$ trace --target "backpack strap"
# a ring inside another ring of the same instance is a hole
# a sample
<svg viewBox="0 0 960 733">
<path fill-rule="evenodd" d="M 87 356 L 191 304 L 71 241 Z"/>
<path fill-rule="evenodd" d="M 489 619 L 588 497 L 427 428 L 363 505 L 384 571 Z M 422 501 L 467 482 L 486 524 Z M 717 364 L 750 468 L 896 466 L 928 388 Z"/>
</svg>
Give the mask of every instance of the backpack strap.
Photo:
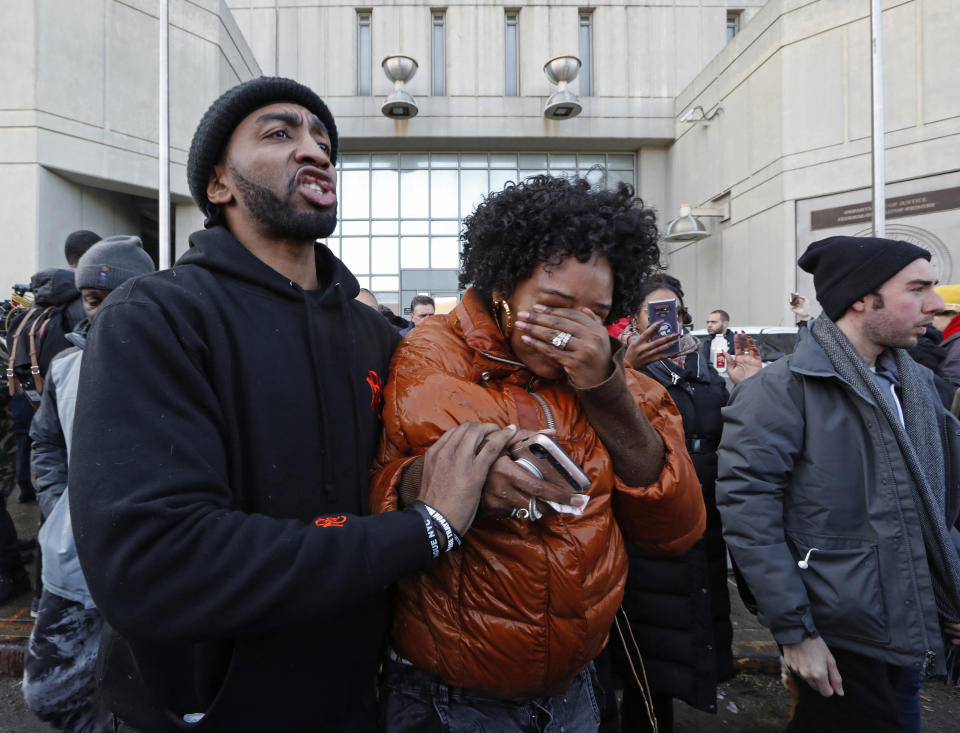
<svg viewBox="0 0 960 733">
<path fill-rule="evenodd" d="M 33 378 L 34 387 L 38 394 L 42 394 L 44 382 L 39 366 L 37 348 L 38 334 L 38 325 L 41 339 L 47 325 L 53 316 L 49 314 L 51 310 L 54 310 L 55 306 L 49 306 L 41 312 L 40 316 L 34 319 L 29 334 L 30 371 Z"/>
<path fill-rule="evenodd" d="M 9 351 L 9 358 L 7 368 L 8 388 L 9 394 L 12 398 L 16 393 L 16 381 L 14 378 L 14 364 L 18 341 L 21 334 L 24 329 L 34 318 L 28 313 L 24 315 L 13 336 Z"/>
</svg>

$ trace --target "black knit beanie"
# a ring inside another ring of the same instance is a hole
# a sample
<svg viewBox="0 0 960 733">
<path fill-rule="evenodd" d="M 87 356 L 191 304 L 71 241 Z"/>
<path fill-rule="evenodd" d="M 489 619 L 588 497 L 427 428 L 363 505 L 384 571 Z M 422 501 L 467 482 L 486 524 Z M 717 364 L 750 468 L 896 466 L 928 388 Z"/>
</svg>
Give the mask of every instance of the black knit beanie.
<svg viewBox="0 0 960 733">
<path fill-rule="evenodd" d="M 338 148 L 338 136 L 334 118 L 323 101 L 309 88 L 295 81 L 280 77 L 260 77 L 242 83 L 226 91 L 211 105 L 202 118 L 193 136 L 187 163 L 187 175 L 189 187 L 194 201 L 205 215 L 205 226 L 209 228 L 220 222 L 220 207 L 207 200 L 206 191 L 214 167 L 220 160 L 230 137 L 240 122 L 253 111 L 271 104 L 289 102 L 301 105 L 317 116 L 325 126 L 331 143 L 331 164 L 336 164 Z"/>
<path fill-rule="evenodd" d="M 880 286 L 909 264 L 920 258 L 930 261 L 931 255 L 929 251 L 905 241 L 868 237 L 835 236 L 811 243 L 798 261 L 800 268 L 813 275 L 817 299 L 830 319 L 835 321 L 842 317 L 851 305 L 865 296 L 878 290 Z"/>
</svg>

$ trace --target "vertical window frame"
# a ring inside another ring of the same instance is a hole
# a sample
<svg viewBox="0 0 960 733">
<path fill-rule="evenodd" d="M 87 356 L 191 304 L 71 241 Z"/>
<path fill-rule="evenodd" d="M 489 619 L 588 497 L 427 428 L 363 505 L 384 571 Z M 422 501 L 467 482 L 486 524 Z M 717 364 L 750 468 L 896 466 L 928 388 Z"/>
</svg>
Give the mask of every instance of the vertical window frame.
<svg viewBox="0 0 960 733">
<path fill-rule="evenodd" d="M 446 26 L 445 19 L 447 8 L 431 8 L 430 12 L 431 22 L 431 96 L 446 96 Z"/>
<path fill-rule="evenodd" d="M 727 42 L 729 43 L 741 31 L 743 10 L 741 9 L 732 9 L 728 8 L 726 12 L 726 26 Z"/>
<path fill-rule="evenodd" d="M 593 18 L 594 8 L 580 8 L 578 18 L 578 43 L 581 68 L 578 76 L 579 84 L 579 96 L 593 96 L 595 92 L 593 80 Z"/>
<path fill-rule="evenodd" d="M 504 38 L 505 85 L 504 96 L 520 96 L 520 53 L 519 24 L 520 8 L 506 8 L 504 15 L 505 24 L 504 29 L 505 33 Z"/>
<path fill-rule="evenodd" d="M 372 9 L 364 8 L 357 8 L 356 16 L 357 41 L 356 45 L 357 51 L 357 96 L 372 96 Z"/>
</svg>

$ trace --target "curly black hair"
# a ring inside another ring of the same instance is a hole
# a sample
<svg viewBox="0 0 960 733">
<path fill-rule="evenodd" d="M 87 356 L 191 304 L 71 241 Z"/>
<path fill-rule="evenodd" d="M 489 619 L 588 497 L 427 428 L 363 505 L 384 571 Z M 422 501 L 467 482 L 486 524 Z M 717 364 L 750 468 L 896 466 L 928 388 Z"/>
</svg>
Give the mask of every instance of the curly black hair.
<svg viewBox="0 0 960 733">
<path fill-rule="evenodd" d="M 597 254 L 607 259 L 613 271 L 614 289 L 608 323 L 636 311 L 640 304 L 637 285 L 661 265 L 655 214 L 636 197 L 631 186 L 621 182 L 616 190 L 597 190 L 586 179 L 536 175 L 488 195 L 464 221 L 459 282 L 461 287 L 472 285 L 485 300 L 491 301 L 494 290 L 509 298 L 517 283 L 529 278 L 538 265 L 557 266 L 569 255 L 585 263 Z"/>
</svg>

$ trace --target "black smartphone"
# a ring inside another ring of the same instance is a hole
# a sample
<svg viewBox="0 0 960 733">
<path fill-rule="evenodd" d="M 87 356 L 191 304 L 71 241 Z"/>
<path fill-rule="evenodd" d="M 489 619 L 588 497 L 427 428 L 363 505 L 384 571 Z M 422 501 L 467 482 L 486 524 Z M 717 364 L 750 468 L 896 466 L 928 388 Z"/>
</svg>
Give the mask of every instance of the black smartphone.
<svg viewBox="0 0 960 733">
<path fill-rule="evenodd" d="M 560 485 L 567 485 L 576 492 L 584 492 L 590 488 L 591 481 L 579 465 L 549 436 L 538 433 L 522 441 L 510 449 L 511 459 L 527 471 L 538 478 Z"/>
<path fill-rule="evenodd" d="M 678 320 L 678 304 L 676 299 L 649 301 L 647 305 L 649 323 L 660 322 L 657 332 L 657 337 L 674 336 L 675 340 L 674 353 L 679 352 L 679 342 L 680 330 Z"/>
<path fill-rule="evenodd" d="M 792 307 L 793 306 L 799 305 L 800 302 L 799 293 L 794 292 L 790 294 L 789 303 Z"/>
</svg>

